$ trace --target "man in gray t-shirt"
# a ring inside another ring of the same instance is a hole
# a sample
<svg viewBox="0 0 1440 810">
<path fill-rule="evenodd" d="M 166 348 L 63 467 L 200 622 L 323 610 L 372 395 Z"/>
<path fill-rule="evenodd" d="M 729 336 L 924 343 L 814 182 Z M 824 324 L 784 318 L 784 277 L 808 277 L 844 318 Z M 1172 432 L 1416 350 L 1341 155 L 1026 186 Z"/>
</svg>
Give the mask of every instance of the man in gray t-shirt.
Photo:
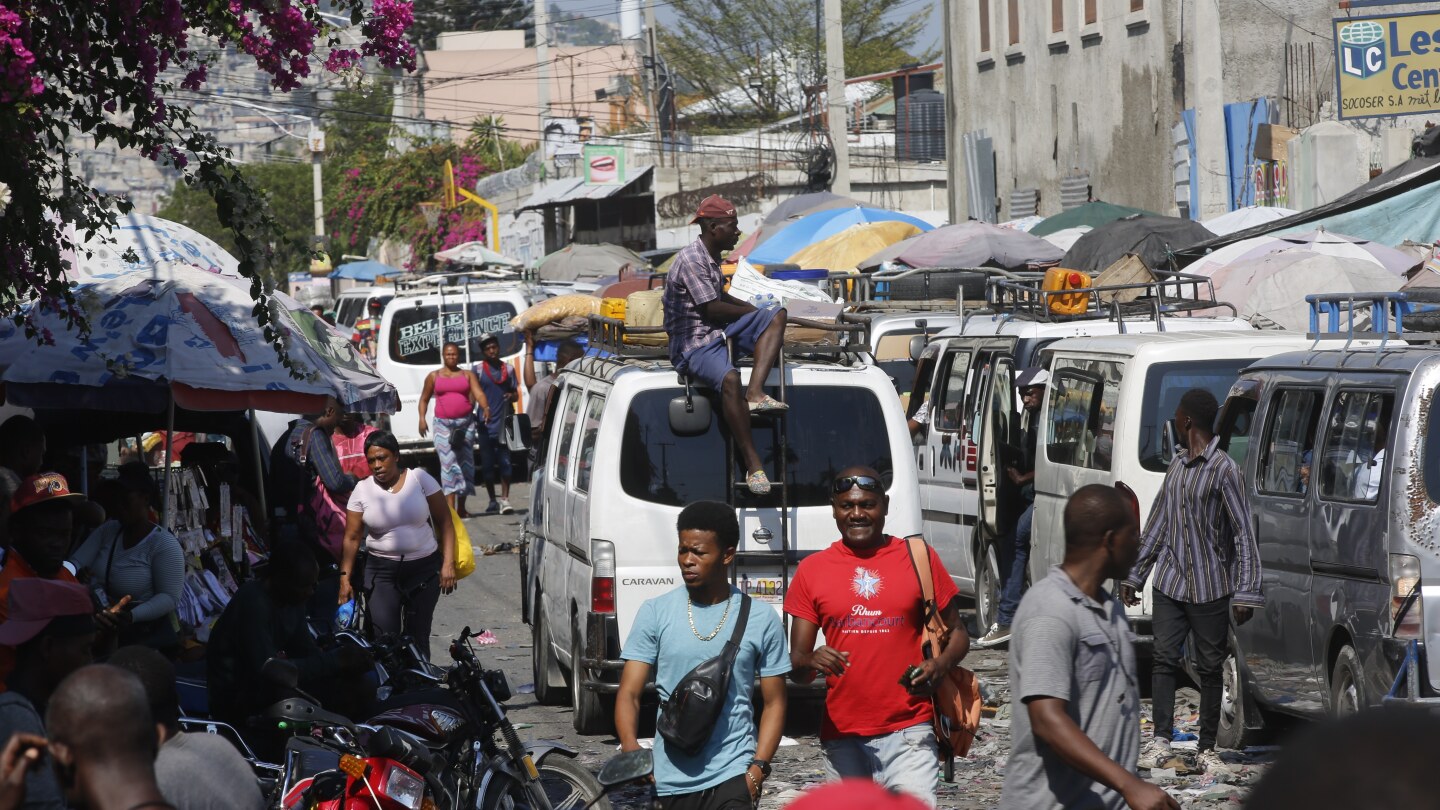
<svg viewBox="0 0 1440 810">
<path fill-rule="evenodd" d="M 1140 711 L 1134 652 L 1122 604 L 1102 587 L 1105 580 L 1125 577 L 1139 552 L 1138 526 L 1128 503 L 1114 488 L 1089 484 L 1073 494 L 1064 511 L 1066 559 L 1025 594 L 1015 615 L 1010 651 L 1013 699 L 1024 706 L 1012 714 L 1012 748 L 1000 804 L 1002 810 L 1040 808 L 1179 809 L 1179 805 L 1161 789 L 1136 774 L 1140 735 Z"/>
</svg>

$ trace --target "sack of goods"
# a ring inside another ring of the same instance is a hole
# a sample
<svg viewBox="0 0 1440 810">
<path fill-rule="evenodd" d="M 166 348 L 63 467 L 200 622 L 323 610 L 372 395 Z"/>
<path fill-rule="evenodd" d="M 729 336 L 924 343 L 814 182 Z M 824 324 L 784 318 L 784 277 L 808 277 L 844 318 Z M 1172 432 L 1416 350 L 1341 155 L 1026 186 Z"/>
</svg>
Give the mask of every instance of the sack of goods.
<svg viewBox="0 0 1440 810">
<path fill-rule="evenodd" d="M 590 316 L 600 314 L 601 298 L 586 294 L 566 294 L 547 299 L 528 308 L 510 321 L 511 326 L 518 330 L 540 329 L 575 317 L 586 322 Z"/>
<path fill-rule="evenodd" d="M 668 344 L 668 336 L 662 332 L 643 334 L 638 334 L 628 331 L 634 328 L 658 328 L 664 325 L 663 287 L 657 289 L 638 291 L 630 294 L 626 299 L 624 315 L 624 322 L 627 329 L 625 336 L 625 343 L 649 346 L 664 346 Z"/>
</svg>

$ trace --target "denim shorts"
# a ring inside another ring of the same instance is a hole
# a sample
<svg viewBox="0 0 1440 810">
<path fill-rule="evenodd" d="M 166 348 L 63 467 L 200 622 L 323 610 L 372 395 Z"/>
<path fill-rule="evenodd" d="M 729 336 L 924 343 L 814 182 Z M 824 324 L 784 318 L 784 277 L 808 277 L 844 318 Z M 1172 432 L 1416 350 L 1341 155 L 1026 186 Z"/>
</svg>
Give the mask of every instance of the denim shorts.
<svg viewBox="0 0 1440 810">
<path fill-rule="evenodd" d="M 709 343 L 692 349 L 684 353 L 676 365 L 676 371 L 690 376 L 717 391 L 721 389 L 725 376 L 735 368 L 728 351 L 728 340 L 734 339 L 737 351 L 747 354 L 753 353 L 756 343 L 781 309 L 771 308 L 750 312 L 725 327 L 724 337 L 718 337 Z"/>
</svg>

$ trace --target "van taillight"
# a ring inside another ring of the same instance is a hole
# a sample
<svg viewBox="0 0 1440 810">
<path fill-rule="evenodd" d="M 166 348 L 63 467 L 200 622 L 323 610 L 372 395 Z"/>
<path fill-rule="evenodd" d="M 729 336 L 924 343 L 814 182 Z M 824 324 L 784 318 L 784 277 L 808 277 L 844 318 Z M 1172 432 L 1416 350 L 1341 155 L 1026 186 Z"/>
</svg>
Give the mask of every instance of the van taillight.
<svg viewBox="0 0 1440 810">
<path fill-rule="evenodd" d="M 1115 489 L 1119 492 L 1129 506 L 1137 527 L 1141 525 L 1141 521 L 1140 506 L 1138 496 L 1130 487 L 1122 482 L 1117 481 L 1114 485 Z"/>
<path fill-rule="evenodd" d="M 1393 625 L 1392 636 L 1398 639 L 1420 639 L 1423 628 L 1423 607 L 1420 595 L 1420 561 L 1416 556 L 1391 553 L 1389 557 L 1389 570 L 1391 586 L 1391 616 Z"/>
<path fill-rule="evenodd" d="M 615 613 L 615 556 L 613 543 L 601 540 L 591 540 L 591 562 L 592 568 L 591 591 L 591 612 L 610 614 Z"/>
<path fill-rule="evenodd" d="M 966 472 L 972 473 L 976 472 L 978 465 L 978 446 L 972 441 L 967 433 L 962 440 L 962 448 L 964 456 Z"/>
</svg>

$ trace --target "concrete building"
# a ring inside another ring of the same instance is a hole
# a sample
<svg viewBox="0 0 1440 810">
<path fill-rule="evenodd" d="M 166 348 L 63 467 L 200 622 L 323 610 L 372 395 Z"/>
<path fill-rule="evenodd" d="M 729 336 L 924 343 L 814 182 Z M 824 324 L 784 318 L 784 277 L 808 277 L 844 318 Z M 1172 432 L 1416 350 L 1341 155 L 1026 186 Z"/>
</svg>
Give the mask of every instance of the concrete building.
<svg viewBox="0 0 1440 810">
<path fill-rule="evenodd" d="M 453 138 L 463 141 L 473 120 L 493 116 L 503 119 L 505 137 L 524 143 L 535 143 L 544 129 L 536 49 L 524 47 L 524 31 L 446 32 L 437 38 L 438 50 L 424 52 L 428 69 L 425 79 L 423 114 L 424 118 L 453 122 Z M 646 120 L 648 113 L 638 79 L 641 63 L 639 52 L 630 43 L 596 47 L 552 46 L 548 49 L 549 110 L 553 116 L 583 120 L 598 133 L 624 129 Z"/>
<path fill-rule="evenodd" d="M 1289 163 L 1283 146 L 1255 144 L 1260 123 L 1284 128 L 1264 131 L 1277 141 L 1334 116 L 1335 63 L 1330 20 L 1337 13 L 1334 0 L 1181 0 L 944 0 L 947 116 L 950 150 L 949 199 L 952 218 L 1001 221 L 1033 213 L 1048 216 L 1091 198 L 1202 219 L 1253 202 L 1291 205 Z M 1379 128 L 1420 128 L 1415 116 L 1390 122 L 1345 123 L 1362 155 L 1357 183 L 1395 160 L 1393 144 L 1406 139 L 1380 136 Z"/>
</svg>

